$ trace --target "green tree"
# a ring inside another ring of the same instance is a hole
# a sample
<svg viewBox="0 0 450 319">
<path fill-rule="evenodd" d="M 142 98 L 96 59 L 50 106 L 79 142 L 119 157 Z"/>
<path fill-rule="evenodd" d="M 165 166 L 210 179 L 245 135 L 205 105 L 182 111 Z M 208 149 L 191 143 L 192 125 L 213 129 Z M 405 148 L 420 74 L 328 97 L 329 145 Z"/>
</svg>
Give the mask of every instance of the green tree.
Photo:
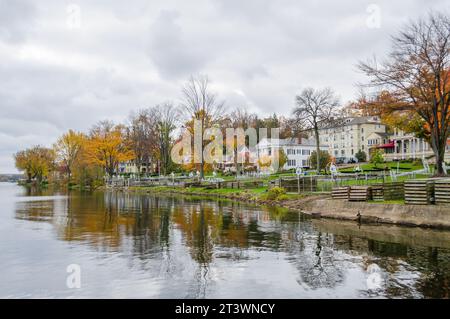
<svg viewBox="0 0 450 319">
<path fill-rule="evenodd" d="M 282 169 L 287 162 L 288 160 L 288 158 L 283 149 L 280 149 L 276 155 L 278 158 L 278 171 L 282 170 Z"/>
<path fill-rule="evenodd" d="M 384 158 L 383 153 L 381 150 L 377 149 L 372 153 L 370 161 L 374 166 L 376 169 L 378 166 L 378 164 L 380 164 L 384 162 Z"/>
<path fill-rule="evenodd" d="M 366 162 L 367 160 L 367 156 L 365 152 L 361 150 L 360 150 L 355 154 L 355 158 L 358 159 L 359 162 Z"/>
<path fill-rule="evenodd" d="M 317 167 L 317 159 L 318 157 L 316 151 L 313 151 L 310 156 L 309 159 L 311 167 L 319 172 L 322 170 L 326 170 L 326 169 L 328 165 L 331 161 L 331 157 L 329 153 L 326 151 L 321 150 L 319 155 L 320 159 L 319 161 L 320 165 L 319 170 Z"/>
</svg>

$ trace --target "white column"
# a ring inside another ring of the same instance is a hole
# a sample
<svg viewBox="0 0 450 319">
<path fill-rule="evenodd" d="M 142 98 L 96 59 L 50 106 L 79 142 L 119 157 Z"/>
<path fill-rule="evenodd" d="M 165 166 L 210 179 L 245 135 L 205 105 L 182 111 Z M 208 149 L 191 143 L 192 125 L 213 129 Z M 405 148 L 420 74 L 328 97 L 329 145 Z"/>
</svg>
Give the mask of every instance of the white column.
<svg viewBox="0 0 450 319">
<path fill-rule="evenodd" d="M 404 159 L 404 141 L 402 138 L 401 143 L 401 159 Z"/>
</svg>

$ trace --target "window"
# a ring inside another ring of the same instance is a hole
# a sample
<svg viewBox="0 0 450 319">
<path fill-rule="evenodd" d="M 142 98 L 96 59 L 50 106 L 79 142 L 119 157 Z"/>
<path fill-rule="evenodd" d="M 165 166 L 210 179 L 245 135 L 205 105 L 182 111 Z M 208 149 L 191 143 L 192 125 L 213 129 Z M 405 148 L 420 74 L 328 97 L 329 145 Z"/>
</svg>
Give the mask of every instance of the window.
<svg viewBox="0 0 450 319">
<path fill-rule="evenodd" d="M 288 160 L 287 163 L 287 165 L 291 167 L 295 167 L 296 165 L 296 160 Z"/>
</svg>

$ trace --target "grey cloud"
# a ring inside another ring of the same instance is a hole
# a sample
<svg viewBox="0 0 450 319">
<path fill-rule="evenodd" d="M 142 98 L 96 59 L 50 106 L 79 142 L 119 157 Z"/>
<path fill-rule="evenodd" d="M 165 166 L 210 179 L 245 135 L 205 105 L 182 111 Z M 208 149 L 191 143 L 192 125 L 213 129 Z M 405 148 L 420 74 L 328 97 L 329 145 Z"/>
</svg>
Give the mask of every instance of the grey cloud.
<svg viewBox="0 0 450 319">
<path fill-rule="evenodd" d="M 155 64 L 162 77 L 170 78 L 186 77 L 193 73 L 197 73 L 206 62 L 207 58 L 206 52 L 202 51 L 202 47 L 197 46 L 195 39 L 186 39 L 184 30 L 177 20 L 180 14 L 176 11 L 172 11 L 162 10 L 155 23 L 151 26 L 150 33 L 150 43 L 149 54 L 152 60 Z"/>
<path fill-rule="evenodd" d="M 0 39 L 5 41 L 14 43 L 23 41 L 30 33 L 35 23 L 36 13 L 36 9 L 31 1 L 27 0 L 0 0 Z"/>
<path fill-rule="evenodd" d="M 352 98 L 356 91 L 354 84 L 364 79 L 354 68 L 358 60 L 368 58 L 374 54 L 383 55 L 389 46 L 389 38 L 406 20 L 422 15 L 432 8 L 442 11 L 450 8 L 448 1 L 402 0 L 357 1 L 239 0 L 148 1 L 138 0 L 131 2 L 105 0 L 91 1 L 86 0 L 72 1 L 80 5 L 82 16 L 82 29 L 69 31 L 65 24 L 65 6 L 70 3 L 53 0 L 0 0 L 0 127 L 0 172 L 15 170 L 11 155 L 16 151 L 33 144 L 51 145 L 65 129 L 86 130 L 97 121 L 108 118 L 117 122 L 125 119 L 131 110 L 146 107 L 169 99 L 177 101 L 182 83 L 190 74 L 207 73 L 217 87 L 221 99 L 226 99 L 228 108 L 247 107 L 263 116 L 275 112 L 289 114 L 293 108 L 295 94 L 307 86 L 331 86 L 342 98 L 343 103 Z M 372 3 L 379 5 L 381 12 L 381 29 L 368 29 L 365 23 L 367 6 Z"/>
</svg>

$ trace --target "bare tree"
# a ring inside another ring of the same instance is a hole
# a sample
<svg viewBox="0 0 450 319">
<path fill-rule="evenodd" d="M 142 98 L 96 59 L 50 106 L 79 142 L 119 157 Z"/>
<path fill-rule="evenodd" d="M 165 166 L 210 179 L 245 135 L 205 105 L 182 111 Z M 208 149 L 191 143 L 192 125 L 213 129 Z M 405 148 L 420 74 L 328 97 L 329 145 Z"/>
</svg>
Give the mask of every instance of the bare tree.
<svg viewBox="0 0 450 319">
<path fill-rule="evenodd" d="M 339 100 L 330 88 L 326 88 L 318 90 L 311 88 L 307 88 L 302 91 L 300 95 L 296 96 L 296 102 L 297 106 L 293 112 L 299 122 L 303 124 L 308 128 L 313 130 L 316 142 L 317 168 L 318 174 L 320 171 L 320 150 L 319 129 L 319 125 L 323 125 L 333 119 L 336 115 L 339 104 Z"/>
<path fill-rule="evenodd" d="M 294 117 L 284 118 L 286 117 L 280 117 L 280 138 L 301 138 L 306 137 L 307 133 L 306 135 L 305 131 L 303 126 L 305 124 L 299 121 Z"/>
<path fill-rule="evenodd" d="M 219 122 L 223 115 L 224 111 L 224 102 L 218 101 L 216 94 L 211 91 L 209 78 L 205 75 L 200 75 L 195 77 L 193 76 L 186 82 L 182 89 L 183 98 L 182 99 L 181 108 L 185 116 L 187 121 L 196 120 L 201 123 L 201 133 L 202 139 L 200 147 L 201 151 L 200 166 L 200 178 L 204 178 L 204 156 L 203 151 L 206 143 L 203 140 L 204 133 L 206 129 Z"/>
<path fill-rule="evenodd" d="M 387 91 L 390 97 L 389 103 L 385 103 L 381 106 L 393 114 L 403 113 L 417 114 L 424 122 L 425 133 L 429 140 L 436 159 L 437 172 L 439 175 L 444 174 L 443 165 L 446 144 L 450 133 L 450 23 L 449 17 L 439 13 L 431 12 L 427 18 L 409 24 L 396 36 L 392 40 L 392 49 L 385 62 L 379 63 L 375 59 L 366 63 L 359 63 L 359 68 L 372 79 L 368 85 L 382 91 Z"/>
<path fill-rule="evenodd" d="M 131 113 L 129 117 L 129 123 L 126 129 L 126 137 L 131 148 L 135 155 L 134 161 L 139 174 L 141 173 L 141 169 L 144 164 L 149 164 L 151 160 L 152 156 L 151 152 L 156 145 L 156 123 L 152 108 L 145 110 L 140 110 L 136 113 Z"/>
<path fill-rule="evenodd" d="M 170 102 L 165 102 L 160 104 L 155 107 L 156 133 L 157 135 L 160 162 L 163 174 L 165 175 L 169 172 L 171 162 L 170 157 L 170 153 L 172 145 L 172 134 L 176 127 L 176 124 L 178 120 L 179 112 L 177 108 Z"/>
</svg>

